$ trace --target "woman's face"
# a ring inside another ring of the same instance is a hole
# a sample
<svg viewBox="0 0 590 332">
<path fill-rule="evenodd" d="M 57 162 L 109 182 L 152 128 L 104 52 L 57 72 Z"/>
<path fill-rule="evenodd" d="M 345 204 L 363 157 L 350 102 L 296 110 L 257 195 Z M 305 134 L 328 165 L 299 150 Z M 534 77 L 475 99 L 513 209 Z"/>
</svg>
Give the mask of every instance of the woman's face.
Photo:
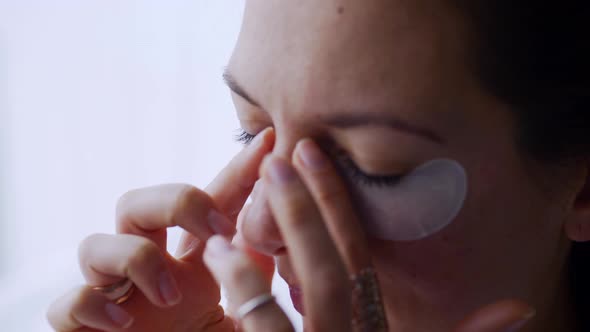
<svg viewBox="0 0 590 332">
<path fill-rule="evenodd" d="M 247 0 L 242 31 L 227 71 L 241 127 L 253 135 L 270 126 L 276 128 L 277 140 L 274 152 L 288 158 L 297 142 L 306 137 L 320 139 L 344 152 L 359 169 L 370 175 L 400 175 L 432 159 L 448 158 L 458 161 L 468 173 L 468 194 L 461 212 L 451 225 L 430 237 L 414 242 L 398 242 L 370 239 L 375 265 L 379 273 L 391 325 L 404 331 L 444 329 L 478 306 L 507 297 L 517 297 L 532 303 L 541 315 L 552 310 L 561 292 L 561 270 L 570 246 L 561 229 L 569 202 L 553 192 L 548 194 L 539 178 L 546 170 L 526 160 L 515 144 L 515 128 L 513 118 L 506 106 L 485 91 L 468 66 L 473 60 L 464 17 L 441 1 L 341 0 L 311 1 Z M 280 247 L 281 240 L 266 218 L 246 218 L 242 230 L 254 247 L 267 248 L 276 254 L 280 274 L 294 287 L 298 281 Z M 264 200 L 263 189 L 254 200 Z"/>
</svg>

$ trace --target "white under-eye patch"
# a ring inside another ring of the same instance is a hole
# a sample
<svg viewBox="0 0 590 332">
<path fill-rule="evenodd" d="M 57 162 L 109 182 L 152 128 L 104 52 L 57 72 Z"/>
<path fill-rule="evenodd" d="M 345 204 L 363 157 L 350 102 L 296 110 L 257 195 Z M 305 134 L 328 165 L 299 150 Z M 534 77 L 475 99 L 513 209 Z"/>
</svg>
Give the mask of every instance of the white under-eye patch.
<svg viewBox="0 0 590 332">
<path fill-rule="evenodd" d="M 410 173 L 402 177 L 395 186 L 374 186 L 370 187 L 359 185 L 352 185 L 353 197 L 360 203 L 362 222 L 366 225 L 366 230 L 370 236 L 385 240 L 398 241 L 409 241 L 422 239 L 431 235 L 446 227 L 455 219 L 462 207 L 467 193 L 467 175 L 463 167 L 456 161 L 448 159 L 436 159 L 428 162 L 416 168 Z"/>
</svg>

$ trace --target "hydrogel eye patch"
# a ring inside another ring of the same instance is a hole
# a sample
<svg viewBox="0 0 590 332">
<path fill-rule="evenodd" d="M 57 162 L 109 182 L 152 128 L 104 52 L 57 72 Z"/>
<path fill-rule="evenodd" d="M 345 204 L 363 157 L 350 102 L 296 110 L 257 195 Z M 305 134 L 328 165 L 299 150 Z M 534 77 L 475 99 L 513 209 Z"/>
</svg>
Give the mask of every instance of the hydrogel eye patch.
<svg viewBox="0 0 590 332">
<path fill-rule="evenodd" d="M 464 169 L 458 162 L 448 159 L 436 159 L 428 162 L 416 168 L 410 173 L 402 177 L 398 183 L 392 186 L 374 186 L 352 185 L 353 196 L 361 206 L 361 214 L 367 233 L 373 237 L 385 240 L 398 241 L 409 241 L 422 239 L 436 233 L 450 224 L 458 214 L 462 207 L 467 193 L 467 175 Z"/>
</svg>

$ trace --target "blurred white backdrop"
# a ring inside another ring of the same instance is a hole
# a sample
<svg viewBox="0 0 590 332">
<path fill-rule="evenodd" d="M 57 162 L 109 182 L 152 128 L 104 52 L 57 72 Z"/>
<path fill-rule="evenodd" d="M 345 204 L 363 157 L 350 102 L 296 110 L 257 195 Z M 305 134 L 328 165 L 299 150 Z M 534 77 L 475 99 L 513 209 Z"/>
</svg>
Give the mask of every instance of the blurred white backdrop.
<svg viewBox="0 0 590 332">
<path fill-rule="evenodd" d="M 77 266 L 77 245 L 84 237 L 94 232 L 114 232 L 114 206 L 118 197 L 128 189 L 168 182 L 184 182 L 203 187 L 241 147 L 232 138 L 238 127 L 229 95 L 221 80 L 222 70 L 228 60 L 238 33 L 244 0 L 187 1 L 41 0 L 0 0 L 0 331 L 51 331 L 45 320 L 45 309 L 55 297 L 83 281 Z M 282 304 L 301 328 L 297 316 L 291 309 L 284 283 L 275 279 L 275 288 Z M 180 232 L 175 229 L 169 248 L 176 246 Z"/>
</svg>

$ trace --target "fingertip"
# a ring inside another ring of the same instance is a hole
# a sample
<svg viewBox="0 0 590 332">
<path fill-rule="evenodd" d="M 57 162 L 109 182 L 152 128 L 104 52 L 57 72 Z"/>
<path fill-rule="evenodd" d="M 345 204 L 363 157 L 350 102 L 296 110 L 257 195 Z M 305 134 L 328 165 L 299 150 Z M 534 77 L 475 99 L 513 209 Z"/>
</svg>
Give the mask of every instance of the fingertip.
<svg viewBox="0 0 590 332">
<path fill-rule="evenodd" d="M 208 255 L 212 257 L 223 257 L 230 253 L 235 249 L 228 239 L 220 235 L 213 235 L 207 242 L 205 252 Z"/>
<path fill-rule="evenodd" d="M 259 133 L 250 144 L 251 149 L 257 152 L 260 150 L 265 151 L 271 151 L 274 146 L 275 136 L 274 127 L 268 127 Z"/>
<path fill-rule="evenodd" d="M 271 144 L 270 148 L 274 147 L 275 137 L 276 139 L 276 133 L 274 128 L 272 127 L 268 127 L 263 131 L 264 135 L 264 142 L 269 143 Z"/>
<path fill-rule="evenodd" d="M 261 164 L 263 160 L 272 150 L 274 146 L 275 137 L 273 128 L 267 128 L 257 135 L 254 141 L 252 141 L 249 147 L 238 153 L 207 187 L 205 190 L 215 202 L 220 211 L 233 218 L 238 214 L 260 176 Z"/>
<path fill-rule="evenodd" d="M 295 182 L 298 178 L 297 172 L 295 170 L 289 162 L 277 156 L 271 156 L 270 159 L 266 159 L 263 168 L 263 178 L 267 184 L 272 185 L 284 186 Z"/>
<path fill-rule="evenodd" d="M 301 166 L 305 169 L 316 172 L 324 170 L 328 164 L 328 160 L 323 153 L 316 143 L 312 139 L 306 138 L 298 142 L 294 152 L 294 160 L 298 162 L 296 163 Z"/>
</svg>

